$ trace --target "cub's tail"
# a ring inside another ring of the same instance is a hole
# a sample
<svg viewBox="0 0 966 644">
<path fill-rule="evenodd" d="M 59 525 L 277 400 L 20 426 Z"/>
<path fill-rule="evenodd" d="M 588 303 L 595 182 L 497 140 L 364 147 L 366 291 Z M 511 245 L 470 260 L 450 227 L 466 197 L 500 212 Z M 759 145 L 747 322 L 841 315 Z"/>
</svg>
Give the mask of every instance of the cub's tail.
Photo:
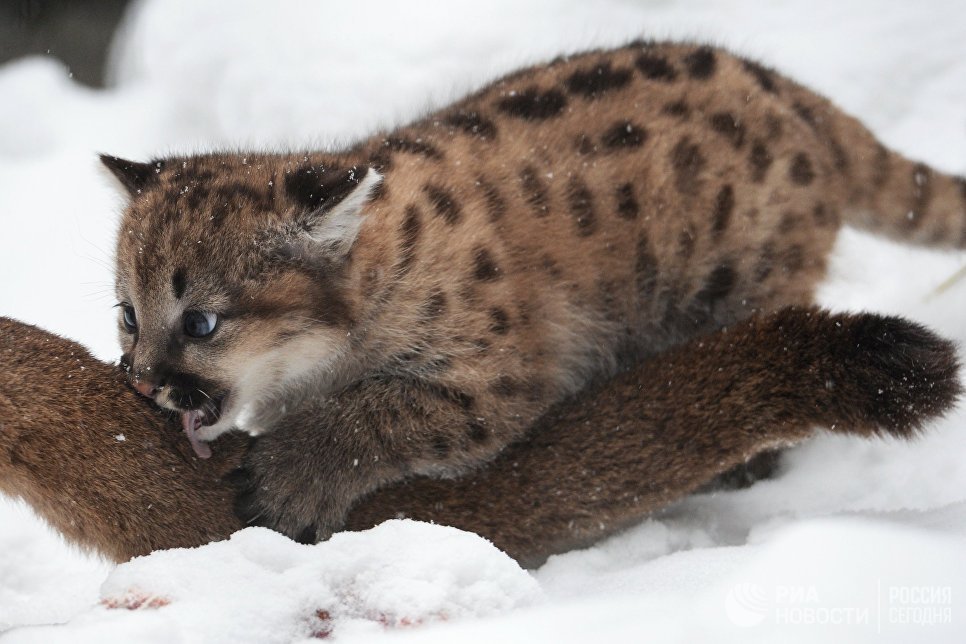
<svg viewBox="0 0 966 644">
<path fill-rule="evenodd" d="M 951 248 L 966 248 L 966 177 L 947 174 L 888 149 L 858 120 L 842 112 L 831 103 L 798 86 L 790 87 L 791 107 L 808 126 L 827 151 L 826 160 L 837 176 L 842 193 L 839 205 L 845 223 L 901 241 L 928 246 Z"/>
</svg>

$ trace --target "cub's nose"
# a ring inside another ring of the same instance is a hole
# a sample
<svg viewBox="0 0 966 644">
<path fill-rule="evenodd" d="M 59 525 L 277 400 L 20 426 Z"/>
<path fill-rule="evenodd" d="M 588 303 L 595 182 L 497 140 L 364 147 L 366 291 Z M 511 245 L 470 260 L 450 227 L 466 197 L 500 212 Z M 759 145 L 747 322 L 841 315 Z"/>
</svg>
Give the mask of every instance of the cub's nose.
<svg viewBox="0 0 966 644">
<path fill-rule="evenodd" d="M 136 379 L 133 382 L 133 387 L 142 395 L 151 398 L 153 398 L 160 388 L 156 385 L 147 381 Z"/>
</svg>

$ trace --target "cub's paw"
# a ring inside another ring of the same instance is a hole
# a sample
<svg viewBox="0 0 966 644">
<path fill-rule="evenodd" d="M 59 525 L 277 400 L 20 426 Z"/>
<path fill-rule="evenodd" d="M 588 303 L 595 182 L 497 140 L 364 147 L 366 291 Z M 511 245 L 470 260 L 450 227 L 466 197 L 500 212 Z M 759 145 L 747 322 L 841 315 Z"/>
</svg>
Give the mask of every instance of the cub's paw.
<svg viewBox="0 0 966 644">
<path fill-rule="evenodd" d="M 325 468 L 314 462 L 310 450 L 281 451 L 264 436 L 255 442 L 242 467 L 228 474 L 225 479 L 236 489 L 234 508 L 236 516 L 246 525 L 266 527 L 281 533 L 301 543 L 314 543 L 328 538 L 344 524 L 349 502 L 333 494 L 336 486 L 328 484 Z"/>
<path fill-rule="evenodd" d="M 898 317 L 869 314 L 848 316 L 831 316 L 835 326 L 830 343 L 834 359 L 841 360 L 840 375 L 827 383 L 828 393 L 833 396 L 844 421 L 853 420 L 856 428 L 863 427 L 870 432 L 882 431 L 900 437 L 910 437 L 927 422 L 945 413 L 954 405 L 962 390 L 959 378 L 959 365 L 954 345 L 921 325 Z"/>
</svg>

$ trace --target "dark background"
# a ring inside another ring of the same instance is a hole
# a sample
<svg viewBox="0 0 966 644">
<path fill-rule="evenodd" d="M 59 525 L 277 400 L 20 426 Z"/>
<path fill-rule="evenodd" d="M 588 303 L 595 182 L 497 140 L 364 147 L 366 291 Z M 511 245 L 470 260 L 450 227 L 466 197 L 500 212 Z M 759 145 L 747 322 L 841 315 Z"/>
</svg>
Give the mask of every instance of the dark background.
<svg viewBox="0 0 966 644">
<path fill-rule="evenodd" d="M 105 65 L 112 37 L 130 0 L 0 0 L 0 64 L 26 55 L 50 55 L 64 62 L 75 80 L 93 87 L 103 87 Z"/>
</svg>

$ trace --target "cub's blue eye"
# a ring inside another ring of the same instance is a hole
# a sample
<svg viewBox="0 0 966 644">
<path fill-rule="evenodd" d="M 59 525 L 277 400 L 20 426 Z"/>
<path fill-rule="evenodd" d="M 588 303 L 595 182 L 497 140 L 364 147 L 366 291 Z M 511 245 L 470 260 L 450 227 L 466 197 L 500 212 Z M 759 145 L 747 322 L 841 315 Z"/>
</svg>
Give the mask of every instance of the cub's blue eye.
<svg viewBox="0 0 966 644">
<path fill-rule="evenodd" d="M 217 314 L 194 310 L 186 312 L 184 316 L 184 330 L 187 336 L 199 338 L 204 337 L 213 332 L 217 323 Z"/>
<path fill-rule="evenodd" d="M 122 304 L 121 306 L 123 314 L 123 322 L 127 331 L 130 333 L 137 331 L 137 322 L 134 308 L 128 304 Z"/>
</svg>

